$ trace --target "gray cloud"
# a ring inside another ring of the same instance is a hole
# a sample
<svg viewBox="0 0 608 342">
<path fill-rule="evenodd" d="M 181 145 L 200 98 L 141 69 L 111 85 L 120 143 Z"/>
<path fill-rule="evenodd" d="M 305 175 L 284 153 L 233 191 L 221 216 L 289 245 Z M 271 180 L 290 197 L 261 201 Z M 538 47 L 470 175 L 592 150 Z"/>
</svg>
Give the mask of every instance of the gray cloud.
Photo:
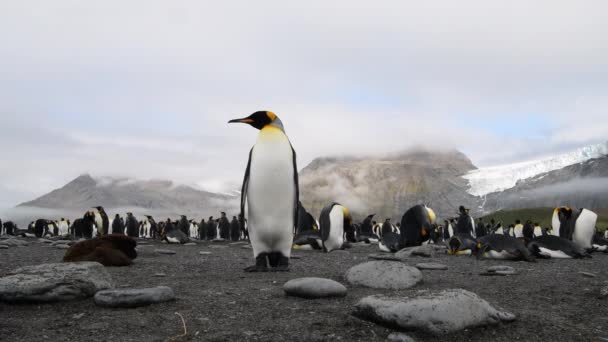
<svg viewBox="0 0 608 342">
<path fill-rule="evenodd" d="M 247 127 L 229 127 L 225 121 L 265 108 L 279 113 L 299 156 L 300 168 L 319 155 L 391 153 L 413 145 L 452 147 L 464 151 L 479 166 L 542 156 L 606 139 L 608 98 L 608 54 L 606 13 L 608 5 L 605 1 L 538 1 L 431 3 L 407 1 L 315 1 L 297 4 L 278 1 L 213 3 L 190 1 L 164 2 L 148 1 L 83 3 L 74 1 L 32 2 L 0 3 L 0 153 L 4 167 L 0 168 L 1 203 L 16 203 L 47 192 L 82 173 L 168 179 L 218 190 L 239 184 L 255 132 Z"/>
</svg>

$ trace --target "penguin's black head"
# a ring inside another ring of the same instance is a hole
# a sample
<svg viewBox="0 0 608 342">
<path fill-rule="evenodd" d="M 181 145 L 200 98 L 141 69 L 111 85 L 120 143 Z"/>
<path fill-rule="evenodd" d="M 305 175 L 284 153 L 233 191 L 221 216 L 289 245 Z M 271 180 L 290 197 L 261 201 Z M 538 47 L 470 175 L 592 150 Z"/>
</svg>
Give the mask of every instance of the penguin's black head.
<svg viewBox="0 0 608 342">
<path fill-rule="evenodd" d="M 273 112 L 267 111 L 258 111 L 245 118 L 231 120 L 227 123 L 246 123 L 260 130 L 266 126 L 271 124 L 278 118 Z"/>
</svg>

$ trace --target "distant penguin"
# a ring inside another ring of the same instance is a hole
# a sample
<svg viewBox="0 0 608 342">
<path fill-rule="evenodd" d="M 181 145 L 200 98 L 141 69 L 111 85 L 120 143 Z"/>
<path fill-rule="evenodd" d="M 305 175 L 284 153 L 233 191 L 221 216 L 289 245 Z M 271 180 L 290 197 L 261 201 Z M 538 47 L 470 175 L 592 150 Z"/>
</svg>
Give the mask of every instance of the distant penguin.
<svg viewBox="0 0 608 342">
<path fill-rule="evenodd" d="M 529 220 L 527 220 L 523 227 L 522 233 L 524 238 L 527 239 L 533 239 L 534 237 L 534 227 L 531 221 Z"/>
<path fill-rule="evenodd" d="M 369 214 L 363 221 L 359 229 L 359 233 L 357 237 L 358 240 L 360 240 L 374 236 L 377 237 L 379 236 L 373 231 L 374 226 L 373 222 L 373 218 L 376 214 Z"/>
<path fill-rule="evenodd" d="M 458 221 L 454 230 L 458 234 L 469 234 L 474 238 L 476 237 L 475 226 L 474 222 L 472 218 L 469 214 L 469 209 L 463 206 L 459 206 L 459 215 Z"/>
<path fill-rule="evenodd" d="M 78 219 L 74 221 L 73 225 L 73 229 L 75 238 L 85 238 L 89 239 L 93 237 L 93 234 L 95 226 L 95 216 L 93 212 L 89 211 L 84 214 L 83 218 Z"/>
<path fill-rule="evenodd" d="M 69 222 L 65 218 L 61 218 L 58 225 L 58 234 L 61 236 L 68 235 L 69 233 Z"/>
<path fill-rule="evenodd" d="M 189 230 L 189 237 L 192 238 L 197 238 L 198 234 L 198 225 L 194 220 L 190 220 L 189 223 L 190 223 Z"/>
<path fill-rule="evenodd" d="M 585 250 L 569 240 L 552 235 L 546 235 L 542 236 L 536 237 L 528 243 L 528 249 L 535 257 L 542 258 L 554 258 L 558 259 L 573 258 L 580 258 L 591 257 Z"/>
<path fill-rule="evenodd" d="M 524 237 L 523 230 L 524 226 L 522 225 L 520 220 L 516 220 L 515 224 L 513 228 L 513 237 L 518 238 L 522 238 Z"/>
<path fill-rule="evenodd" d="M 476 254 L 478 258 L 517 260 L 523 260 L 533 262 L 534 258 L 524 244 L 522 240 L 508 236 L 495 234 L 482 237 L 478 239 Z"/>
<path fill-rule="evenodd" d="M 301 202 L 298 202 L 299 209 L 298 212 L 298 221 L 297 225 L 296 234 L 306 231 L 318 229 L 318 227 L 314 218 L 304 207 Z"/>
<path fill-rule="evenodd" d="M 495 232 L 494 230 L 494 234 L 503 235 L 505 234 L 501 223 L 499 222 L 497 226 Z"/>
<path fill-rule="evenodd" d="M 298 215 L 299 185 L 296 154 L 285 132 L 282 122 L 274 113 L 267 111 L 258 111 L 246 118 L 231 120 L 231 123 L 237 122 L 246 123 L 260 130 L 257 141 L 250 152 L 241 193 L 241 213 L 244 218 L 246 202 L 248 206 L 248 230 L 256 265 L 245 269 L 247 271 L 266 271 L 269 265 L 276 270 L 281 271 L 288 270 L 293 238 L 293 232 L 296 227 Z"/>
<path fill-rule="evenodd" d="M 534 238 L 539 237 L 544 235 L 543 232 L 543 231 L 539 223 L 535 223 L 533 229 L 533 234 Z"/>
<path fill-rule="evenodd" d="M 343 248 L 345 241 L 344 236 L 345 228 L 352 226 L 352 219 L 347 208 L 338 203 L 331 203 L 322 209 L 319 220 L 320 224 L 320 229 L 323 247 L 324 252 L 329 252 Z"/>
<path fill-rule="evenodd" d="M 37 222 L 33 221 L 28 225 L 27 232 L 31 234 L 35 234 L 36 228 L 35 229 L 36 225 L 36 223 Z"/>
<path fill-rule="evenodd" d="M 595 233 L 595 228 L 597 220 L 597 214 L 587 209 L 574 210 L 568 207 L 560 207 L 555 208 L 552 220 L 552 234 L 572 241 L 582 248 L 591 249 L 593 237 Z"/>
<path fill-rule="evenodd" d="M 207 222 L 206 229 L 206 240 L 212 240 L 216 239 L 217 232 L 216 229 L 215 221 L 213 217 L 214 216 L 210 216 Z"/>
<path fill-rule="evenodd" d="M 447 242 L 448 248 L 448 255 L 472 255 L 476 247 L 476 242 L 474 238 L 469 234 L 456 234 L 450 238 Z"/>
<path fill-rule="evenodd" d="M 178 229 L 182 232 L 187 236 L 189 235 L 189 231 L 190 225 L 186 215 L 181 215 L 177 225 L 177 229 Z"/>
<path fill-rule="evenodd" d="M 2 224 L 2 225 L 5 231 L 5 234 L 8 235 L 15 235 L 16 230 L 18 229 L 14 222 L 10 221 L 7 221 Z"/>
<path fill-rule="evenodd" d="M 220 216 L 219 226 L 220 238 L 224 240 L 229 240 L 230 238 L 230 222 L 227 217 L 225 212 L 221 212 L 221 218 Z"/>
<path fill-rule="evenodd" d="M 95 224 L 97 228 L 98 234 L 100 236 L 108 235 L 109 233 L 109 220 L 107 215 L 103 207 L 102 206 L 98 206 L 96 207 L 92 207 L 96 210 L 94 211 L 95 217 Z"/>
<path fill-rule="evenodd" d="M 45 236 L 50 232 L 52 228 L 51 228 L 54 224 L 55 223 L 51 221 L 46 219 L 38 219 L 35 223 L 34 232 L 35 236 L 39 238 Z"/>
<path fill-rule="evenodd" d="M 232 220 L 230 223 L 230 239 L 233 241 L 239 241 L 241 236 L 240 225 L 238 221 L 236 216 L 233 216 Z"/>
<path fill-rule="evenodd" d="M 189 240 L 188 236 L 181 229 L 177 228 L 177 226 L 173 224 L 168 220 L 165 226 L 165 231 L 163 237 L 166 242 L 170 244 L 183 244 L 188 242 Z"/>
<path fill-rule="evenodd" d="M 399 234 L 392 232 L 387 232 L 383 234 L 383 235 L 379 243 L 379 247 L 380 251 L 387 252 L 395 253 L 401 249 L 401 237 Z"/>
<path fill-rule="evenodd" d="M 204 217 L 198 225 L 198 239 L 201 240 L 205 240 L 205 229 L 207 229 L 207 221 L 206 223 Z"/>
<path fill-rule="evenodd" d="M 443 233 L 443 235 L 444 241 L 448 241 L 454 234 L 453 226 L 449 220 L 444 220 Z"/>
<path fill-rule="evenodd" d="M 116 214 L 112 222 L 112 234 L 124 234 L 124 223 L 123 219 L 118 215 L 120 214 Z"/>
<path fill-rule="evenodd" d="M 407 210 L 402 217 L 401 222 L 401 247 L 418 246 L 430 238 L 431 225 L 433 224 L 436 218 L 434 211 L 425 205 L 417 205 Z"/>
<path fill-rule="evenodd" d="M 393 233 L 395 229 L 394 230 L 394 226 L 391 223 L 391 219 L 387 217 L 382 225 L 381 231 L 383 236 L 385 233 Z"/>
<path fill-rule="evenodd" d="M 312 230 L 303 231 L 295 235 L 293 242 L 293 248 L 300 250 L 322 250 L 323 243 L 321 238 L 321 234 L 319 230 L 311 229 Z"/>
<path fill-rule="evenodd" d="M 133 238 L 137 238 L 139 235 L 139 224 L 136 218 L 135 218 L 131 212 L 128 212 L 127 215 L 125 222 L 126 229 L 127 235 Z"/>
</svg>

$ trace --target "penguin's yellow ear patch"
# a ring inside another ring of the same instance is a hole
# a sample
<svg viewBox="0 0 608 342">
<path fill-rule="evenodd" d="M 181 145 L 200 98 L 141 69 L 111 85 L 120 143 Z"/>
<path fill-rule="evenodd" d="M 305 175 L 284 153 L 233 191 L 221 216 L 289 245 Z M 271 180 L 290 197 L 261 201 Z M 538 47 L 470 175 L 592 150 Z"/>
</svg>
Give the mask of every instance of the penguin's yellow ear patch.
<svg viewBox="0 0 608 342">
<path fill-rule="evenodd" d="M 266 113 L 270 120 L 273 121 L 276 119 L 276 115 L 272 112 L 268 111 Z"/>
</svg>

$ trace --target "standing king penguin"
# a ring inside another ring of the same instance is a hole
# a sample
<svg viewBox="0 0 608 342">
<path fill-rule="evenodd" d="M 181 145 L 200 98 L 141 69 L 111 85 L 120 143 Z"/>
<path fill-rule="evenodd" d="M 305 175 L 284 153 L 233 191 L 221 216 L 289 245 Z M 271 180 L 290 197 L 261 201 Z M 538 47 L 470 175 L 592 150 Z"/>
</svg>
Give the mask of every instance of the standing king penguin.
<svg viewBox="0 0 608 342">
<path fill-rule="evenodd" d="M 268 270 L 268 264 L 275 271 L 284 271 L 288 270 L 294 230 L 297 223 L 298 214 L 299 186 L 296 158 L 296 154 L 284 130 L 282 122 L 274 113 L 267 111 L 258 111 L 245 118 L 232 120 L 228 123 L 247 123 L 260 131 L 257 140 L 250 152 L 241 193 L 241 215 L 245 215 L 245 205 L 247 201 L 248 213 L 248 231 L 256 262 L 254 266 L 246 268 L 246 272 L 259 272 Z"/>
</svg>

